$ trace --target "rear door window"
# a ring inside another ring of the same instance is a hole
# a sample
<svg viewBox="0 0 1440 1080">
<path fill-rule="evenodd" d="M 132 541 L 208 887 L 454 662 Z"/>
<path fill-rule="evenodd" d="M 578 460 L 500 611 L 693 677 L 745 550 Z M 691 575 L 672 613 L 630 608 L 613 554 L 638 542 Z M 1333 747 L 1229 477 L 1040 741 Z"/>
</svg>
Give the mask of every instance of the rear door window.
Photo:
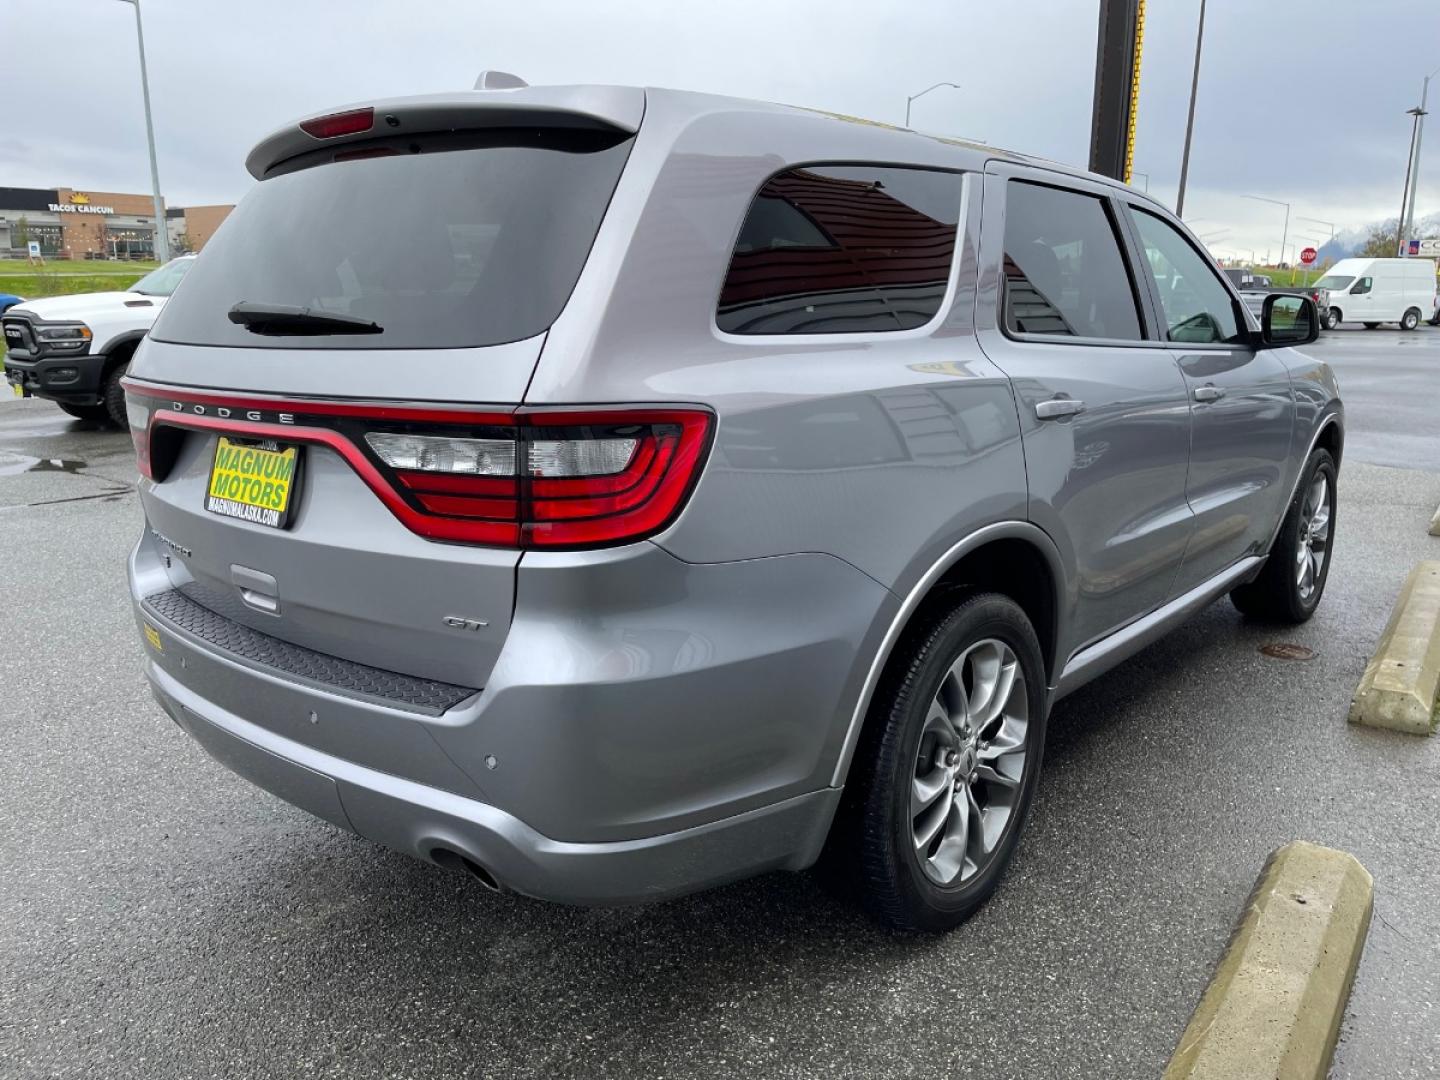
<svg viewBox="0 0 1440 1080">
<path fill-rule="evenodd" d="M 717 326 L 734 334 L 813 334 L 895 331 L 922 327 L 938 314 L 946 292 L 955 245 L 963 182 L 961 174 L 930 169 L 855 165 L 813 165 L 789 170 L 772 177 L 757 194 L 742 224 L 718 303 Z"/>
<path fill-rule="evenodd" d="M 1006 327 L 1011 333 L 1112 340 L 1139 340 L 1143 337 L 1134 286 L 1106 203 L 1098 197 L 1021 181 L 1007 182 L 1004 251 L 1004 314 Z"/>
<path fill-rule="evenodd" d="M 1146 211 L 1135 209 L 1133 213 L 1147 260 L 1156 285 L 1166 324 L 1168 341 L 1189 344 L 1241 342 L 1242 336 L 1232 296 L 1209 263 L 1180 232 L 1167 222 Z"/>
<path fill-rule="evenodd" d="M 504 132 L 444 133 L 324 150 L 278 167 L 244 198 L 206 247 L 151 332 L 158 340 L 201 345 L 366 349 L 449 348 L 495 345 L 535 336 L 548 328 L 565 305 L 586 260 L 631 145 L 631 138 L 607 132 L 530 129 Z M 293 308 L 377 324 L 379 332 L 294 334 L 239 325 L 228 317 L 236 304 Z"/>
</svg>

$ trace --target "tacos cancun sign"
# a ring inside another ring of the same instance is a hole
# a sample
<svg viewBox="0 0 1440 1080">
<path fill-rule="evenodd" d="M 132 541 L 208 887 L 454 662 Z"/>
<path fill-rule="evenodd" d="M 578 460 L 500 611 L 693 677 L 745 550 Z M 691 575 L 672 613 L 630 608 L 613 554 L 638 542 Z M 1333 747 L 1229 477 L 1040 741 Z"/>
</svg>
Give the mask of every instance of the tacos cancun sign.
<svg viewBox="0 0 1440 1080">
<path fill-rule="evenodd" d="M 49 211 L 57 213 L 82 213 L 106 215 L 114 215 L 114 208 L 109 206 L 91 205 L 88 196 L 79 193 L 71 194 L 69 203 L 49 203 Z"/>
</svg>

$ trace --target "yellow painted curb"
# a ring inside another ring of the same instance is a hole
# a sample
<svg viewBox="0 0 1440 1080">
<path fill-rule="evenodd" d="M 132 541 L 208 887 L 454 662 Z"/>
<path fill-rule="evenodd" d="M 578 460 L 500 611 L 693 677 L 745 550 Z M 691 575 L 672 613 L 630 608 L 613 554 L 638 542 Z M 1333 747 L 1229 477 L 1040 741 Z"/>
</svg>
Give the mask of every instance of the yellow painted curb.
<svg viewBox="0 0 1440 1080">
<path fill-rule="evenodd" d="M 1165 1072 L 1163 1080 L 1322 1080 L 1326 1077 L 1372 914 L 1373 878 L 1350 854 L 1297 840 L 1273 853 L 1262 871 L 1226 953 L 1193 1016 Z"/>
<path fill-rule="evenodd" d="M 1440 684 L 1440 560 L 1420 562 L 1406 580 L 1372 659 L 1368 663 L 1352 699 L 1348 717 L 1350 722 L 1424 735 L 1430 734 L 1434 725 L 1434 711 L 1437 689 Z"/>
</svg>

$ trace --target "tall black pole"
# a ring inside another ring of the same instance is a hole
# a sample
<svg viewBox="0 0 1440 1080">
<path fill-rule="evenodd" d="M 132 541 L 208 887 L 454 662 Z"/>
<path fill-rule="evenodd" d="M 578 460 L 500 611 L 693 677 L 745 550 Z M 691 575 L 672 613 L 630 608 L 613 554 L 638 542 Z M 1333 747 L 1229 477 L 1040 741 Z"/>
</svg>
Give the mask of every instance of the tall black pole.
<svg viewBox="0 0 1440 1080">
<path fill-rule="evenodd" d="M 1183 217 L 1184 200 L 1188 176 L 1198 84 L 1201 61 L 1205 12 L 1205 0 L 1200 0 L 1199 18 L 1196 41 L 1194 65 L 1182 159 L 1182 163 L 1176 207 L 1176 215 Z"/>
<path fill-rule="evenodd" d="M 1100 0 L 1096 69 L 1089 165 L 1091 171 L 1128 182 L 1129 151 L 1133 141 L 1134 103 L 1138 74 L 1139 36 L 1142 32 L 1144 0 Z"/>
</svg>

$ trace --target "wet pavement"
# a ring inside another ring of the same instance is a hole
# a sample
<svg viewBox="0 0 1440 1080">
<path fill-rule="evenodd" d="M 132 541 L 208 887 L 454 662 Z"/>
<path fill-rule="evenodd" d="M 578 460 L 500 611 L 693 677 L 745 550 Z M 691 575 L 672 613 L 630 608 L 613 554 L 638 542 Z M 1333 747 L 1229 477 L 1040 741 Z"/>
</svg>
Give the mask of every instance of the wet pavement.
<svg viewBox="0 0 1440 1080">
<path fill-rule="evenodd" d="M 1376 914 L 1332 1074 L 1346 1080 L 1432 1076 L 1440 1053 L 1440 840 L 1440 742 L 1346 726 L 1347 702 L 1408 567 L 1440 550 L 1425 528 L 1440 499 L 1440 432 L 1424 413 L 1440 382 L 1440 332 L 1340 331 L 1316 347 L 1335 364 L 1350 407 L 1350 437 L 1341 477 L 1335 560 L 1324 604 L 1309 625 L 1282 631 L 1246 623 L 1224 602 L 1056 708 L 1036 813 L 1011 873 L 989 906 L 947 937 L 902 937 L 879 931 L 804 875 L 777 874 L 654 907 L 582 911 L 492 895 L 465 879 L 386 851 L 313 819 L 226 773 L 167 720 L 148 696 L 125 592 L 122 563 L 141 526 L 128 436 L 73 421 L 45 402 L 0 402 L 0 731 L 0 1077 L 931 1077 L 1158 1077 L 1222 950 L 1267 852 L 1296 837 L 1352 850 L 1376 877 Z"/>
</svg>

